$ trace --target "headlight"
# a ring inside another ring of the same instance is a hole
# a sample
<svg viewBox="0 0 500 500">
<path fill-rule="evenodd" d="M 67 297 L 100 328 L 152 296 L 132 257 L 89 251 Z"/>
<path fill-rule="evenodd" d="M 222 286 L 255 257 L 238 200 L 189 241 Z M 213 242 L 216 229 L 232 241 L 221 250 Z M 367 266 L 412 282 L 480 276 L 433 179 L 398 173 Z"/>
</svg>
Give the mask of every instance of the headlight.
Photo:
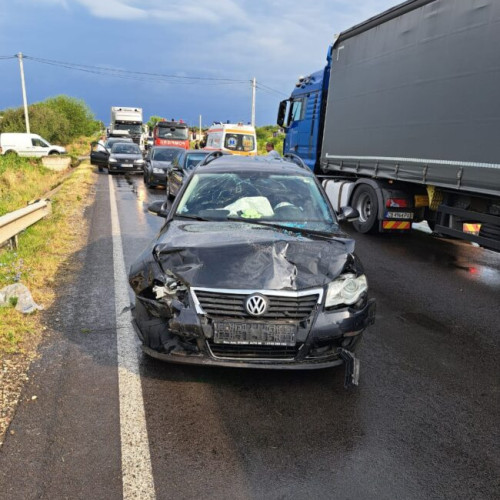
<svg viewBox="0 0 500 500">
<path fill-rule="evenodd" d="M 354 304 L 359 300 L 363 293 L 367 292 L 368 288 L 367 280 L 365 274 L 357 277 L 353 274 L 344 274 L 328 285 L 325 303 L 325 307 L 330 307 L 341 304 L 350 305 Z"/>
<path fill-rule="evenodd" d="M 166 173 L 163 169 L 159 168 L 153 168 L 153 173 L 158 174 L 164 174 Z"/>
<path fill-rule="evenodd" d="M 142 159 L 137 159 L 139 160 L 134 160 L 134 163 L 137 164 L 143 164 L 144 162 L 144 160 Z"/>
<path fill-rule="evenodd" d="M 109 158 L 109 163 L 116 163 L 118 160 L 114 158 Z"/>
</svg>

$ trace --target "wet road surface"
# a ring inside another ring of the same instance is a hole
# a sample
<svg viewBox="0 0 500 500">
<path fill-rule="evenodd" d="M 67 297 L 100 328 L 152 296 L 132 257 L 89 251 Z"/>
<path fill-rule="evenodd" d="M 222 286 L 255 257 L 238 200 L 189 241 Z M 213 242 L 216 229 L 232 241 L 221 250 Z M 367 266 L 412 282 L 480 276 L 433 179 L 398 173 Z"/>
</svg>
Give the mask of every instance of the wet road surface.
<svg viewBox="0 0 500 500">
<path fill-rule="evenodd" d="M 377 300 L 377 323 L 368 330 L 358 353 L 361 360 L 361 387 L 350 391 L 343 390 L 343 368 L 294 373 L 171 365 L 141 355 L 141 378 L 156 498 L 409 498 L 498 498 L 500 470 L 498 420 L 500 406 L 498 354 L 500 289 L 500 255 L 459 242 L 436 239 L 419 231 L 409 236 L 366 236 L 355 233 L 357 252 L 365 266 L 372 294 Z M 87 214 L 93 223 L 88 248 L 74 257 L 82 262 L 79 280 L 64 285 L 58 307 L 46 315 L 54 333 L 42 349 L 41 359 L 35 364 L 26 393 L 0 455 L 0 496 L 7 498 L 121 498 L 120 444 L 116 373 L 116 341 L 107 175 L 98 175 L 96 206 Z M 161 227 L 162 219 L 147 214 L 147 204 L 166 195 L 163 190 L 146 190 L 140 177 L 113 177 L 127 268 Z M 38 396 L 36 405 L 28 400 L 35 391 Z"/>
</svg>

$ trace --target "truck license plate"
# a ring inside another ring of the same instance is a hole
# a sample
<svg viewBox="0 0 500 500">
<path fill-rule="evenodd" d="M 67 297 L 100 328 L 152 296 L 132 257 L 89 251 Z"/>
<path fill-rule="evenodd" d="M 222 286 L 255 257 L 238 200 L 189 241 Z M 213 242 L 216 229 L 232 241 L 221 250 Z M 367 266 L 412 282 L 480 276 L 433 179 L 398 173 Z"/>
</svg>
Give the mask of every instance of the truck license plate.
<svg viewBox="0 0 500 500">
<path fill-rule="evenodd" d="M 411 212 L 397 212 L 387 211 L 385 215 L 386 220 L 387 219 L 413 219 L 413 213 Z"/>
<path fill-rule="evenodd" d="M 220 344 L 270 345 L 295 346 L 296 326 L 287 324 L 253 323 L 235 322 L 214 322 L 214 342 Z"/>
</svg>

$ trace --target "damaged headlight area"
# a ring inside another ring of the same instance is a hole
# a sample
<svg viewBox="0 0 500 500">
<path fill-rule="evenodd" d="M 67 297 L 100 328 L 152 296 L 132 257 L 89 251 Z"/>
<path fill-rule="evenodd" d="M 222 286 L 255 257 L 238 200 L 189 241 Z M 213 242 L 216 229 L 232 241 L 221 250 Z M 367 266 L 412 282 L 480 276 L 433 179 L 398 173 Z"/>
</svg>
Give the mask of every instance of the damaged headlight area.
<svg viewBox="0 0 500 500">
<path fill-rule="evenodd" d="M 329 284 L 327 290 L 325 302 L 325 308 L 330 308 L 342 305 L 353 305 L 367 296 L 368 286 L 366 277 L 364 274 L 357 276 L 354 274 L 348 273 L 350 274 L 343 274 Z"/>
<path fill-rule="evenodd" d="M 186 301 L 186 296 L 187 288 L 182 282 L 172 277 L 167 276 L 162 279 L 155 279 L 151 287 L 145 288 L 138 296 L 139 299 L 150 314 L 155 317 L 169 318 L 173 315 L 175 311 L 183 308 Z"/>
</svg>

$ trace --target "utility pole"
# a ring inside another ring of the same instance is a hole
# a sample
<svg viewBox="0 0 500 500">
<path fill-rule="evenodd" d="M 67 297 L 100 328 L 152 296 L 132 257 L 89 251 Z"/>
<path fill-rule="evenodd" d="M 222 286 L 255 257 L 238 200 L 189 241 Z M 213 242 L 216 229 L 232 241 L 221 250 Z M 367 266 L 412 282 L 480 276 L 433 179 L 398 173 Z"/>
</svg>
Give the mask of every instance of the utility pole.
<svg viewBox="0 0 500 500">
<path fill-rule="evenodd" d="M 200 142 L 202 139 L 202 116 L 200 113 L 199 118 L 199 130 Z"/>
<path fill-rule="evenodd" d="M 252 80 L 252 101 L 251 120 L 251 125 L 255 127 L 255 111 L 256 91 L 256 79 L 255 76 Z"/>
<path fill-rule="evenodd" d="M 19 60 L 20 68 L 21 79 L 23 98 L 24 110 L 26 126 L 26 131 L 29 135 L 30 131 L 30 128 L 28 110 L 26 92 L 24 75 L 23 62 L 23 55 L 20 51 L 17 55 L 17 56 Z"/>
</svg>

